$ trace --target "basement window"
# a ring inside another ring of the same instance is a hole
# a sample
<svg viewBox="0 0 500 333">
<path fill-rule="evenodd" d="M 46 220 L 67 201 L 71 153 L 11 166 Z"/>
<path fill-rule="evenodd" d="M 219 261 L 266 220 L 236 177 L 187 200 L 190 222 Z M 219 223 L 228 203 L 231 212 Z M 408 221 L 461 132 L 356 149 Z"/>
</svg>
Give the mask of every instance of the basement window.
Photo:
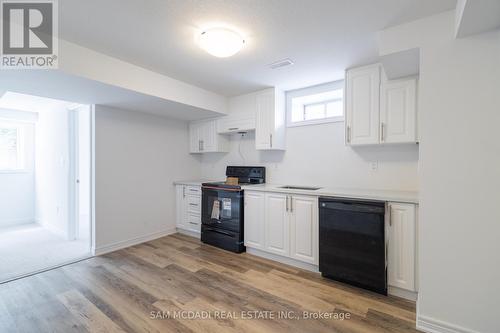
<svg viewBox="0 0 500 333">
<path fill-rule="evenodd" d="M 23 138 L 24 128 L 23 124 L 12 122 L 0 122 L 0 172 L 7 172 L 24 170 L 25 167 L 24 162 L 24 136 Z"/>
<path fill-rule="evenodd" d="M 343 98 L 344 80 L 304 88 L 286 92 L 287 127 L 317 124 L 323 123 L 344 121 L 344 107 Z"/>
</svg>

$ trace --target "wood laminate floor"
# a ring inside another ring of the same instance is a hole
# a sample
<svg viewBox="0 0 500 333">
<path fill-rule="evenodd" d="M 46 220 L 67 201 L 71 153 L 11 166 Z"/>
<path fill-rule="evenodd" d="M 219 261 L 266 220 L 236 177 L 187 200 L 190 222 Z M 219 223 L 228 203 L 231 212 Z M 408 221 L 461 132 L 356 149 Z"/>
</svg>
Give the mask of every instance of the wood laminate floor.
<svg viewBox="0 0 500 333">
<path fill-rule="evenodd" d="M 385 297 L 324 279 L 316 274 L 246 254 L 235 254 L 202 244 L 197 240 L 180 234 L 176 234 L 153 241 L 11 282 L 0 285 L 0 332 L 231 332 L 361 332 L 365 333 L 388 332 L 415 332 L 415 303 L 392 297 Z M 322 318 L 309 318 L 320 314 Z"/>
</svg>

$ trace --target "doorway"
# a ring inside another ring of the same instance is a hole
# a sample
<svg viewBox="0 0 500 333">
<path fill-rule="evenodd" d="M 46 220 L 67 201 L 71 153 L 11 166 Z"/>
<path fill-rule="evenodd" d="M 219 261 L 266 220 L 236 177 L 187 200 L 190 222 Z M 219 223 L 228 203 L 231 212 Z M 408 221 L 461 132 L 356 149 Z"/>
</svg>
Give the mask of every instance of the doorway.
<svg viewBox="0 0 500 333">
<path fill-rule="evenodd" d="M 86 258 L 91 256 L 92 232 L 92 190 L 93 186 L 92 173 L 92 130 L 93 106 L 29 95 L 7 92 L 0 99 L 0 282 L 4 282 L 41 271 Z"/>
</svg>

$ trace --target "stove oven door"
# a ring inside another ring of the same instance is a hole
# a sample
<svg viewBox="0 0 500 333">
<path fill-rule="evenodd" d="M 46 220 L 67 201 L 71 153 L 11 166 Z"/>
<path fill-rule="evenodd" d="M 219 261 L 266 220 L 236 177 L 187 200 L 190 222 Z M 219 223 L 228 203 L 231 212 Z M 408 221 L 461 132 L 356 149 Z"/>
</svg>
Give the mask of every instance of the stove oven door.
<svg viewBox="0 0 500 333">
<path fill-rule="evenodd" d="M 234 189 L 202 188 L 202 224 L 207 227 L 222 229 L 239 233 L 242 232 L 243 212 L 243 191 Z"/>
</svg>

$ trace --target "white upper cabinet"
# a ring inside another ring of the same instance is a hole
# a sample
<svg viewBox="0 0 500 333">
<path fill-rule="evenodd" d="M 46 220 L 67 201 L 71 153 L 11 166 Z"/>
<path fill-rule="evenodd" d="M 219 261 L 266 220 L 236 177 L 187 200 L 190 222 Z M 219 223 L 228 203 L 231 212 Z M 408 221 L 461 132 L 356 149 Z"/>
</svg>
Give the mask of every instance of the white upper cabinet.
<svg viewBox="0 0 500 333">
<path fill-rule="evenodd" d="M 230 114 L 227 116 L 220 118 L 217 122 L 217 132 L 220 134 L 228 134 L 240 132 L 246 132 L 255 130 L 255 111 L 252 115 L 240 113 Z"/>
<path fill-rule="evenodd" d="M 416 79 L 404 79 L 384 82 L 381 86 L 380 128 L 380 139 L 381 143 L 412 143 L 417 142 L 416 122 L 417 124 L 416 107 L 417 102 L 416 99 L 417 83 Z"/>
<path fill-rule="evenodd" d="M 244 190 L 244 203 L 245 207 L 244 212 L 244 242 L 246 246 L 258 249 L 264 249 L 265 245 L 265 192 L 255 192 Z"/>
<path fill-rule="evenodd" d="M 366 145 L 379 143 L 379 98 L 380 88 L 381 68 L 380 64 L 376 64 L 359 68 L 348 70 L 346 77 L 345 109 L 346 125 L 346 142 L 351 145 Z"/>
<path fill-rule="evenodd" d="M 285 112 L 284 93 L 275 88 L 270 88 L 258 93 L 256 97 L 256 125 L 255 132 L 256 150 L 285 150 L 285 138 L 286 134 L 285 121 Z"/>
<path fill-rule="evenodd" d="M 354 146 L 393 143 L 417 143 L 417 79 L 387 80 L 380 63 L 348 70 L 346 74 L 345 109 L 346 125 L 345 130 L 346 144 Z"/>
<path fill-rule="evenodd" d="M 254 92 L 252 93 L 229 98 L 228 103 L 229 114 L 218 119 L 218 133 L 225 134 L 229 134 L 244 131 L 246 132 L 255 130 L 256 124 L 255 126 L 256 110 L 256 97 L 258 93 Z"/>
<path fill-rule="evenodd" d="M 416 291 L 416 206 L 412 204 L 394 203 L 389 203 L 388 251 L 388 285 L 411 291 Z"/>
<path fill-rule="evenodd" d="M 217 133 L 217 120 L 213 119 L 212 120 L 198 121 L 190 122 L 189 128 L 190 142 L 190 153 L 224 152 L 228 152 L 228 140 L 226 137 L 222 136 Z"/>
</svg>

